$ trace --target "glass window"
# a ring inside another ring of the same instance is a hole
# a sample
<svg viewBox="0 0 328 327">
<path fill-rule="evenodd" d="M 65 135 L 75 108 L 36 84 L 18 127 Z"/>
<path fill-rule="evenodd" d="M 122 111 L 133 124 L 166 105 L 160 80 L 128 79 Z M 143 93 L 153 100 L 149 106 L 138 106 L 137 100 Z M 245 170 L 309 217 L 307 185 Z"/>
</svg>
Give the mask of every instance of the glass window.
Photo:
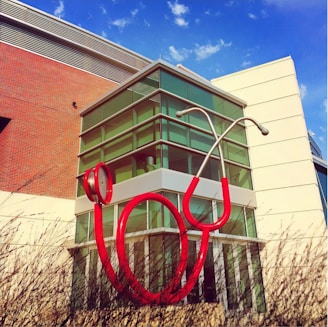
<svg viewBox="0 0 328 327">
<path fill-rule="evenodd" d="M 190 144 L 191 148 L 202 151 L 206 153 L 210 152 L 209 151 L 212 147 L 215 142 L 214 136 L 212 135 L 206 134 L 202 132 L 195 130 L 191 129 L 190 132 Z M 218 152 L 217 147 L 211 154 L 218 155 Z"/>
<path fill-rule="evenodd" d="M 186 270 L 186 278 L 188 279 L 195 265 L 197 258 L 197 256 L 196 241 L 193 241 L 189 240 L 188 243 L 188 260 Z M 198 279 L 193 288 L 187 297 L 188 303 L 198 303 L 200 302 L 199 291 L 199 281 Z"/>
<path fill-rule="evenodd" d="M 83 309 L 84 305 L 85 281 L 86 283 L 86 258 L 88 253 L 87 248 L 79 248 L 74 250 L 73 263 L 72 282 L 71 305 L 73 310 Z"/>
<path fill-rule="evenodd" d="M 134 264 L 134 273 L 136 277 L 143 286 L 145 287 L 145 258 L 144 241 L 139 241 L 141 242 L 135 242 L 134 245 L 133 249 L 134 253 L 133 252 Z"/>
<path fill-rule="evenodd" d="M 208 250 L 204 266 L 204 277 L 203 290 L 204 298 L 205 302 L 215 302 L 216 300 L 216 292 L 215 277 L 214 266 L 213 249 L 213 245 L 210 241 L 208 244 Z"/>
<path fill-rule="evenodd" d="M 126 227 L 126 233 L 130 233 L 139 231 L 143 231 L 147 229 L 147 207 L 146 202 L 141 202 L 140 204 L 131 211 Z M 127 203 L 127 202 L 123 203 L 120 203 L 118 207 L 119 209 L 119 216 L 120 216 L 123 210 Z"/>
<path fill-rule="evenodd" d="M 162 235 L 153 235 L 149 237 L 149 262 L 150 260 L 149 269 L 149 288 L 151 292 L 159 292 L 162 288 L 164 283 L 163 254 L 164 241 Z"/>
<path fill-rule="evenodd" d="M 166 122 L 167 130 L 168 140 L 175 143 L 181 144 L 187 146 L 189 145 L 188 133 L 188 129 L 187 127 L 180 124 L 168 121 Z"/>
<path fill-rule="evenodd" d="M 114 159 L 127 153 L 133 150 L 133 137 L 132 133 L 128 133 L 126 134 L 121 136 L 107 143 L 103 146 L 104 156 L 104 161 L 108 161 Z"/>
<path fill-rule="evenodd" d="M 227 223 L 220 229 L 220 232 L 226 234 L 243 236 L 247 236 L 246 231 L 245 220 L 244 215 L 244 211 L 243 207 L 233 206 L 232 207 L 231 214 L 229 219 Z M 220 205 L 218 214 L 223 214 L 220 212 L 222 209 L 222 205 L 221 207 Z"/>
<path fill-rule="evenodd" d="M 150 290 L 153 292 L 157 292 L 161 290 L 168 285 L 174 276 L 176 271 L 179 256 L 180 240 L 178 235 L 162 234 L 160 235 L 151 235 L 149 238 L 149 257 L 150 261 L 149 266 L 149 276 Z"/>
<path fill-rule="evenodd" d="M 236 283 L 235 273 L 235 269 L 233 253 L 233 246 L 230 244 L 223 244 L 223 251 L 224 265 L 225 273 L 226 285 L 228 304 L 228 308 L 231 309 L 238 309 L 239 306 L 238 301 L 238 297 Z"/>
<path fill-rule="evenodd" d="M 250 166 L 248 154 L 248 149 L 239 145 L 229 142 L 225 141 L 221 143 L 223 151 L 223 154 L 224 158 L 244 165 L 246 166 Z"/>
<path fill-rule="evenodd" d="M 256 243 L 252 243 L 249 245 L 250 249 L 251 257 L 253 274 L 254 284 L 254 289 L 256 297 L 256 303 L 257 311 L 260 312 L 265 312 L 266 308 L 263 283 L 262 276 L 262 271 L 260 259 L 259 249 L 259 245 Z"/>
<path fill-rule="evenodd" d="M 209 109 L 214 110 L 218 113 L 234 119 L 242 117 L 243 113 L 242 107 L 220 97 L 220 96 L 212 94 L 212 93 L 202 88 L 184 80 L 165 71 L 161 71 L 161 77 L 160 84 L 161 88 L 181 97 L 189 100 Z"/>
<path fill-rule="evenodd" d="M 99 289 L 100 297 L 100 308 L 106 308 L 110 307 L 113 301 L 113 294 L 114 290 L 113 287 L 110 282 L 103 267 L 104 266 L 101 266 L 100 279 L 100 291 Z M 109 257 L 111 257 L 111 247 L 107 247 L 107 252 Z"/>
<path fill-rule="evenodd" d="M 89 213 L 83 213 L 85 214 L 78 215 L 76 218 L 76 228 L 75 239 L 75 243 L 79 243 L 86 242 L 88 239 L 88 233 L 89 217 Z"/>
<path fill-rule="evenodd" d="M 110 139 L 110 138 L 114 137 L 120 133 L 124 132 L 133 126 L 133 115 L 132 110 L 128 110 L 123 113 L 111 119 L 103 124 L 104 134 L 104 140 Z"/>
<path fill-rule="evenodd" d="M 230 184 L 248 189 L 252 189 L 252 185 L 251 174 L 250 170 L 230 163 L 226 163 L 226 173 Z"/>
<path fill-rule="evenodd" d="M 246 213 L 246 217 L 247 225 L 248 236 L 256 238 L 257 236 L 256 225 L 254 211 L 255 210 L 247 208 L 245 209 Z"/>
<path fill-rule="evenodd" d="M 82 152 L 92 147 L 97 145 L 102 141 L 101 128 L 102 127 L 98 127 L 81 136 L 81 152 Z"/>
<path fill-rule="evenodd" d="M 197 220 L 205 224 L 208 224 L 213 222 L 213 217 L 212 204 L 211 200 L 208 200 L 195 197 L 192 197 L 190 202 L 190 206 L 189 208 L 191 213 L 194 217 Z M 185 223 L 188 230 L 198 230 L 198 229 L 194 227 L 185 219 Z"/>
<path fill-rule="evenodd" d="M 103 231 L 104 237 L 108 237 L 113 236 L 114 222 L 114 206 L 110 206 L 108 207 L 104 207 L 103 210 Z"/>
<path fill-rule="evenodd" d="M 242 302 L 244 310 L 252 308 L 252 292 L 251 288 L 249 271 L 246 250 L 246 246 L 244 245 L 237 245 L 237 251 L 239 268 L 240 276 L 239 293 L 240 291 L 240 301 Z"/>
<path fill-rule="evenodd" d="M 83 116 L 82 126 L 82 130 L 84 131 L 105 119 L 120 111 L 122 109 L 128 106 L 134 102 L 142 98 L 158 88 L 159 87 L 158 80 L 158 71 L 157 71 L 137 82 L 133 85 L 128 88 L 110 99 L 106 102 Z"/>
<path fill-rule="evenodd" d="M 101 161 L 102 161 L 102 156 L 101 149 L 96 149 L 80 156 L 79 165 L 79 172 L 81 173 L 86 171 L 87 169 L 92 168 L 98 163 Z"/>
<path fill-rule="evenodd" d="M 120 160 L 113 162 L 115 163 L 110 164 L 110 168 L 112 172 L 113 177 L 113 181 L 114 183 L 118 183 L 133 177 L 133 159 L 132 157 L 128 157 Z"/>
<path fill-rule="evenodd" d="M 153 142 L 158 138 L 159 138 L 159 132 L 160 126 L 158 122 L 159 121 L 154 121 L 147 124 L 143 126 L 138 128 L 135 132 L 136 140 L 136 148 L 138 148 L 147 144 Z"/>
<path fill-rule="evenodd" d="M 89 267 L 88 290 L 88 298 L 87 305 L 88 309 L 92 309 L 97 307 L 97 300 L 98 296 L 99 288 L 97 281 L 98 280 L 97 275 L 97 271 L 98 253 L 96 249 L 92 249 L 91 251 L 90 249 L 89 260 L 90 258 Z"/>
</svg>

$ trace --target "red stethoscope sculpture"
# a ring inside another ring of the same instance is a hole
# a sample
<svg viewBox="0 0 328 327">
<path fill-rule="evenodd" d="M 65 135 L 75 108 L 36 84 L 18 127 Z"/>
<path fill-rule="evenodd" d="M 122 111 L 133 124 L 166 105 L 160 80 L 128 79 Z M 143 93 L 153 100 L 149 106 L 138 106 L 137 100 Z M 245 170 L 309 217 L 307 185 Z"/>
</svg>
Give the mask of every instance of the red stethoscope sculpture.
<svg viewBox="0 0 328 327">
<path fill-rule="evenodd" d="M 182 204 L 183 213 L 188 222 L 197 229 L 202 231 L 199 253 L 194 267 L 185 284 L 181 287 L 182 277 L 186 270 L 188 258 L 188 243 L 187 230 L 182 216 L 173 203 L 162 195 L 150 192 L 139 195 L 130 200 L 123 210 L 119 219 L 116 236 L 116 246 L 121 278 L 114 270 L 107 252 L 104 240 L 102 217 L 102 205 L 110 203 L 112 196 L 112 182 L 110 170 L 106 164 L 100 162 L 93 168 L 86 171 L 83 185 L 89 200 L 94 202 L 94 222 L 95 238 L 99 255 L 107 277 L 118 292 L 122 292 L 131 300 L 143 305 L 152 304 L 172 304 L 178 302 L 190 293 L 198 279 L 201 270 L 204 265 L 207 253 L 210 232 L 221 228 L 229 219 L 231 208 L 229 185 L 225 171 L 225 167 L 220 142 L 238 122 L 245 120 L 250 120 L 259 128 L 263 135 L 267 135 L 269 131 L 251 117 L 243 117 L 235 120 L 219 138 L 216 133 L 210 118 L 206 111 L 200 108 L 194 107 L 177 112 L 177 118 L 192 111 L 200 111 L 207 119 L 214 137 L 215 141 L 205 158 L 197 173 L 192 179 L 183 197 Z M 142 285 L 131 270 L 125 248 L 125 234 L 127 222 L 132 210 L 142 202 L 148 200 L 157 201 L 168 208 L 176 220 L 179 229 L 180 241 L 180 260 L 173 278 L 167 286 L 160 292 L 152 293 Z M 190 200 L 199 182 L 200 176 L 212 153 L 217 146 L 219 150 L 222 172 L 221 182 L 223 201 L 223 215 L 215 222 L 207 224 L 197 220 L 190 211 Z"/>
</svg>

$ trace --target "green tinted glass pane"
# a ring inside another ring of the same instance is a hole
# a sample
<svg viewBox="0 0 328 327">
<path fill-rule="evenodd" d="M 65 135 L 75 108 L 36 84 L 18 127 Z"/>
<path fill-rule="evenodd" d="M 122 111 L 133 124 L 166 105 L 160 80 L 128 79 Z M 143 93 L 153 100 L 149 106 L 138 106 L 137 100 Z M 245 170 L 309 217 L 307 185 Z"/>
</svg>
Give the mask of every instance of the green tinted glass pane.
<svg viewBox="0 0 328 327">
<path fill-rule="evenodd" d="M 170 146 L 168 146 L 167 156 L 168 158 L 168 168 L 174 170 L 182 172 L 187 173 L 192 170 L 191 169 L 191 154 L 181 149 Z"/>
<path fill-rule="evenodd" d="M 164 227 L 177 228 L 177 224 L 176 220 L 170 211 L 165 205 L 164 207 L 164 220 L 163 218 L 164 223 Z M 164 196 L 173 203 L 176 208 L 177 208 L 178 205 L 177 194 L 169 192 L 164 192 Z"/>
<path fill-rule="evenodd" d="M 224 141 L 222 144 L 222 146 L 224 158 L 242 164 L 249 167 L 250 163 L 249 162 L 248 149 L 236 144 L 230 142 Z"/>
<path fill-rule="evenodd" d="M 89 227 L 89 233 L 88 238 L 89 242 L 91 240 L 95 240 L 94 225 L 94 212 L 92 211 L 90 212 Z"/>
<path fill-rule="evenodd" d="M 77 183 L 77 196 L 80 196 L 85 195 L 85 191 L 83 185 L 83 177 L 79 177 Z"/>
<path fill-rule="evenodd" d="M 113 288 L 107 276 L 103 267 L 102 265 L 101 269 L 100 278 L 100 308 L 106 308 L 110 307 L 114 295 Z M 109 256 L 110 258 L 111 256 L 111 247 L 107 247 L 106 249 Z"/>
<path fill-rule="evenodd" d="M 189 145 L 188 134 L 188 128 L 185 126 L 180 125 L 180 124 L 168 121 L 167 123 L 168 133 L 168 140 L 172 142 L 188 146 Z"/>
<path fill-rule="evenodd" d="M 262 275 L 262 271 L 259 252 L 258 244 L 254 243 L 249 244 L 251 256 L 253 274 L 254 286 L 254 290 L 256 297 L 256 303 L 257 311 L 260 312 L 265 312 L 266 308 L 266 307 L 263 282 Z"/>
<path fill-rule="evenodd" d="M 252 307 L 252 293 L 250 281 L 250 277 L 249 273 L 247 256 L 246 251 L 246 246 L 244 245 L 237 245 L 237 251 L 239 267 L 240 277 L 240 282 L 239 287 L 240 295 L 239 295 L 243 304 L 243 308 L 246 309 L 251 309 Z"/>
<path fill-rule="evenodd" d="M 101 127 L 98 127 L 85 134 L 81 136 L 81 152 L 82 152 L 98 144 L 102 141 L 101 131 Z"/>
<path fill-rule="evenodd" d="M 160 71 L 160 86 L 161 88 L 170 92 L 176 95 L 178 95 L 184 98 L 188 98 L 187 95 L 187 91 L 186 82 L 164 71 Z"/>
<path fill-rule="evenodd" d="M 143 231 L 147 229 L 147 209 L 146 202 L 141 202 L 139 205 L 132 210 L 129 216 L 126 227 L 126 233 L 130 233 L 139 231 Z M 119 214 L 120 216 L 124 208 L 127 203 L 120 203 L 118 209 L 119 207 Z"/>
<path fill-rule="evenodd" d="M 231 118 L 234 119 L 234 120 L 243 116 L 243 108 L 233 103 L 226 100 L 224 100 L 223 103 L 223 105 L 218 108 L 215 109 L 219 110 L 216 112 L 223 114 L 223 115 Z"/>
<path fill-rule="evenodd" d="M 84 213 L 86 214 L 78 215 L 76 218 L 76 224 L 75 243 L 77 243 L 86 242 L 88 239 L 88 233 L 89 217 L 89 213 Z"/>
<path fill-rule="evenodd" d="M 208 245 L 208 250 L 205 263 L 204 266 L 204 281 L 203 290 L 204 294 L 205 302 L 215 302 L 216 300 L 216 293 L 215 276 L 214 265 L 213 250 L 213 246 L 211 242 L 209 242 Z"/>
<path fill-rule="evenodd" d="M 212 135 L 206 134 L 202 132 L 195 130 L 190 129 L 190 142 L 191 148 L 202 151 L 206 153 L 210 150 L 212 146 L 215 142 L 214 136 Z M 213 152 L 214 155 L 218 155 L 218 151 L 216 148 Z"/>
<path fill-rule="evenodd" d="M 191 199 L 189 208 L 191 213 L 195 219 L 205 224 L 208 224 L 213 222 L 212 202 L 209 200 L 207 200 L 195 197 L 192 197 Z M 194 227 L 186 220 L 185 219 L 186 226 L 188 230 L 196 230 L 198 229 Z"/>
<path fill-rule="evenodd" d="M 149 201 L 149 224 L 150 228 L 158 228 L 163 227 L 163 214 L 162 205 L 160 202 L 154 201 Z"/>
<path fill-rule="evenodd" d="M 231 214 L 228 221 L 220 230 L 220 232 L 226 234 L 243 236 L 247 236 L 244 216 L 244 212 L 243 207 L 233 206 L 232 207 Z M 222 213 L 222 208 L 220 205 L 218 208 L 218 215 L 220 216 Z"/>
<path fill-rule="evenodd" d="M 79 248 L 74 251 L 73 264 L 72 282 L 71 301 L 71 308 L 74 310 L 83 309 L 84 303 L 85 284 L 86 278 L 86 257 L 88 253 L 87 248 Z"/>
<path fill-rule="evenodd" d="M 163 248 L 164 244 L 163 235 L 151 235 L 149 238 L 149 288 L 151 292 L 157 292 L 161 290 L 165 280 L 164 275 L 164 265 Z"/>
<path fill-rule="evenodd" d="M 155 201 L 149 201 L 149 224 L 150 228 L 157 228 L 164 227 L 173 228 L 177 228 L 177 224 L 175 219 L 173 215 L 170 210 L 159 202 Z M 170 201 L 177 207 L 177 195 L 173 193 L 169 192 L 164 192 L 164 196 Z"/>
<path fill-rule="evenodd" d="M 145 283 L 145 259 L 144 242 L 142 241 L 134 243 L 133 251 L 134 257 L 133 255 L 134 261 L 134 273 L 139 282 L 144 286 L 146 286 Z"/>
<path fill-rule="evenodd" d="M 187 280 L 190 275 L 195 265 L 197 257 L 196 242 L 197 241 L 193 241 L 189 240 L 188 243 L 188 259 L 186 271 L 186 274 Z M 198 303 L 200 302 L 199 293 L 199 281 L 198 279 L 188 296 L 187 295 L 188 303 Z"/>
<path fill-rule="evenodd" d="M 233 253 L 231 244 L 223 244 L 223 250 L 224 266 L 226 282 L 227 289 L 228 307 L 230 309 L 236 309 L 239 307 L 237 291 L 237 288 L 235 276 L 235 267 Z"/>
<path fill-rule="evenodd" d="M 151 118 L 158 113 L 159 113 L 159 99 L 158 99 L 154 97 L 152 98 L 147 100 L 134 107 L 133 110 L 136 118 L 135 119 L 137 123 L 139 123 Z"/>
<path fill-rule="evenodd" d="M 213 104 L 212 95 L 211 93 L 201 88 L 190 83 L 186 83 L 188 91 L 188 99 L 203 106 L 204 107 L 212 109 L 213 108 Z"/>
<path fill-rule="evenodd" d="M 114 220 L 114 206 L 110 206 L 108 207 L 104 207 L 103 210 L 103 233 L 104 237 L 108 237 L 113 236 Z"/>
<path fill-rule="evenodd" d="M 102 156 L 101 151 L 100 149 L 95 149 L 80 156 L 79 165 L 79 173 L 81 173 L 87 170 L 88 169 L 93 167 L 102 160 Z"/>
<path fill-rule="evenodd" d="M 136 130 L 135 133 L 136 138 L 137 148 L 147 144 L 156 141 L 156 135 L 158 139 L 159 137 L 159 124 L 156 120 L 156 122 L 152 122 L 141 127 Z"/>
<path fill-rule="evenodd" d="M 159 87 L 158 80 L 158 72 L 155 72 L 123 91 L 106 102 L 85 115 L 83 118 L 82 129 L 84 131 L 89 128 L 118 112 L 129 105 L 155 90 Z"/>
<path fill-rule="evenodd" d="M 105 140 L 110 139 L 108 138 L 114 137 L 120 133 L 121 133 L 133 126 L 133 120 L 132 111 L 127 111 L 110 120 L 103 125 L 105 136 Z"/>
<path fill-rule="evenodd" d="M 104 154 L 104 161 L 108 161 L 116 158 L 133 150 L 133 140 L 132 133 L 128 133 L 111 141 L 107 143 L 102 147 Z"/>
<path fill-rule="evenodd" d="M 252 209 L 246 208 L 246 218 L 247 224 L 248 236 L 251 237 L 257 237 L 256 225 L 255 220 L 254 210 Z"/>
<path fill-rule="evenodd" d="M 98 290 L 97 283 L 98 276 L 97 272 L 98 252 L 96 249 L 91 249 L 90 252 L 89 270 L 88 279 L 88 298 L 87 305 L 88 309 L 92 309 L 96 307 L 97 305 Z"/>
<path fill-rule="evenodd" d="M 251 171 L 248 169 L 241 167 L 228 163 L 226 163 L 226 172 L 229 179 L 230 184 L 248 189 L 252 189 Z"/>
<path fill-rule="evenodd" d="M 129 179 L 133 177 L 133 164 L 132 159 L 133 158 L 129 157 L 116 161 L 117 162 L 111 164 L 110 166 L 113 176 L 115 183 L 118 183 Z"/>
</svg>

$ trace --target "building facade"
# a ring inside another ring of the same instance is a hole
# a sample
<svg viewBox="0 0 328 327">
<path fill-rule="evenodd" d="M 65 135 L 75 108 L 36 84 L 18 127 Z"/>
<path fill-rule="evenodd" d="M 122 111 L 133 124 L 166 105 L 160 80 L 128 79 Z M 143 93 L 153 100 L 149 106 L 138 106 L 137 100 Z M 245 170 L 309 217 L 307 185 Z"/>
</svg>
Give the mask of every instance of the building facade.
<svg viewBox="0 0 328 327">
<path fill-rule="evenodd" d="M 114 298 L 118 303 L 127 301 L 112 289 L 101 267 L 94 238 L 93 205 L 86 197 L 82 183 L 85 171 L 104 161 L 111 171 L 114 183 L 112 202 L 103 208 L 105 240 L 113 265 L 118 268 L 115 246 L 117 224 L 124 207 L 134 196 L 147 192 L 154 192 L 166 196 L 180 212 L 183 195 L 215 140 L 208 123 L 197 110 L 179 119 L 176 112 L 193 107 L 201 108 L 209 115 L 219 136 L 238 118 L 250 115 L 270 129 L 270 134 L 264 138 L 252 123 L 242 122 L 236 125 L 222 142 L 222 151 L 231 194 L 232 212 L 229 222 L 219 230 L 211 233 L 206 261 L 193 290 L 182 303 L 221 302 L 228 315 L 249 312 L 267 313 L 277 299 L 274 286 L 277 275 L 290 281 L 285 296 L 298 289 L 307 294 L 299 285 L 299 273 L 308 274 L 306 267 L 314 267 L 313 279 L 301 285 L 315 285 L 325 299 L 326 289 L 325 271 L 326 259 L 317 263 L 314 258 L 326 251 L 326 218 L 327 210 L 326 185 L 327 166 L 308 137 L 292 58 L 288 57 L 208 82 L 180 67 L 175 67 L 163 61 L 154 62 L 86 31 L 14 0 L 1 0 L 0 16 L 2 80 L 0 87 L 0 163 L 2 168 L 0 178 L 1 252 L 11 254 L 0 260 L 0 267 L 9 282 L 0 290 L 2 311 L 10 306 L 20 312 L 15 291 L 18 284 L 27 288 L 21 294 L 33 291 L 44 295 L 36 301 L 39 311 L 53 298 L 64 295 L 63 306 L 72 310 L 111 307 Z M 155 292 L 165 287 L 174 274 L 179 258 L 179 237 L 176 222 L 166 207 L 155 201 L 146 200 L 131 212 L 126 231 L 126 251 L 129 255 L 130 266 L 144 286 Z M 222 205 L 220 152 L 215 149 L 204 169 L 191 202 L 190 211 L 200 220 L 207 223 L 215 222 L 222 213 Z M 182 283 L 188 279 L 197 257 L 202 233 L 187 223 L 189 259 Z M 36 288 L 42 274 L 45 288 Z M 290 272 L 298 278 L 291 280 L 286 268 L 295 269 Z M 311 308 L 319 309 L 318 299 Z M 64 267 L 63 274 L 58 274 L 59 267 Z M 57 285 L 64 285 L 59 293 Z M 30 297 L 25 302 L 32 306 Z M 22 279 L 22 271 L 28 272 Z"/>
<path fill-rule="evenodd" d="M 99 162 L 107 162 L 115 181 L 112 204 L 104 209 L 105 238 L 115 261 L 115 241 L 118 219 L 127 201 L 139 194 L 150 192 L 160 193 L 169 199 L 181 211 L 181 199 L 191 180 L 191 176 L 196 173 L 215 140 L 204 117 L 196 112 L 181 120 L 176 117 L 176 112 L 192 107 L 201 108 L 209 114 L 219 135 L 235 120 L 243 116 L 244 102 L 165 63 L 159 62 L 151 65 L 82 113 L 81 150 L 79 157 L 79 172 L 82 177 L 86 169 L 93 167 Z M 257 236 L 254 212 L 256 201 L 253 189 L 245 126 L 241 124 L 234 127 L 222 145 L 227 175 L 231 182 L 232 215 L 228 223 L 219 231 L 212 233 L 207 260 L 193 291 L 185 300 L 187 302 L 223 302 L 227 310 L 253 308 L 260 311 L 265 310 L 265 304 L 259 254 L 261 241 Z M 127 225 L 126 238 L 131 264 L 146 288 L 156 292 L 165 287 L 173 276 L 178 261 L 179 231 L 171 213 L 157 201 L 146 200 L 133 211 Z M 76 283 L 73 287 L 78 308 L 85 306 L 94 307 L 102 301 L 101 291 L 104 287 L 93 287 L 101 282 L 100 262 L 97 258 L 93 229 L 93 207 L 83 194 L 83 188 L 79 187 L 76 210 L 77 214 L 76 237 L 75 242 L 79 249 L 76 258 L 74 271 Z M 195 191 L 191 204 L 191 212 L 199 219 L 208 223 L 216 222 L 222 211 L 221 177 L 219 154 L 215 152 L 205 168 L 201 185 Z M 197 256 L 202 233 L 189 225 L 190 232 L 188 265 L 184 279 L 188 278 Z"/>
</svg>

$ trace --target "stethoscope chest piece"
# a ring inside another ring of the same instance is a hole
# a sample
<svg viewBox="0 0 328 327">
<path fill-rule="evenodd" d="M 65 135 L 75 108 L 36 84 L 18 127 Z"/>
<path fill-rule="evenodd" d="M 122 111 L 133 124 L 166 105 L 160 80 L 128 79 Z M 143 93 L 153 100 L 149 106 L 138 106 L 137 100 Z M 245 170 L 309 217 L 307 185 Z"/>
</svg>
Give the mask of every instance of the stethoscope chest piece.
<svg viewBox="0 0 328 327">
<path fill-rule="evenodd" d="M 108 204 L 112 197 L 112 181 L 111 174 L 107 165 L 103 163 L 98 163 L 94 168 L 87 170 L 84 176 L 83 185 L 87 195 L 90 201 L 99 203 L 104 204 Z"/>
</svg>

